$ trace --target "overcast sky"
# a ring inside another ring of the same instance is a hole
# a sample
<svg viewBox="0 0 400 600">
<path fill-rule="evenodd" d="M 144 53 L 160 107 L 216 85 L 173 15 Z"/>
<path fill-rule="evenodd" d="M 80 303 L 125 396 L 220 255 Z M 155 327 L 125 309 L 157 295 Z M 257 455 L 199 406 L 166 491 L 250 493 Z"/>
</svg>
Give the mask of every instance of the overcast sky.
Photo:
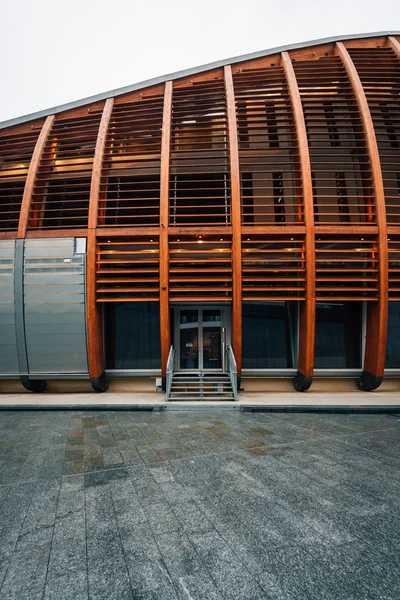
<svg viewBox="0 0 400 600">
<path fill-rule="evenodd" d="M 391 30 L 400 30 L 400 0 L 334 0 L 330 2 L 317 0 L 41 0 L 0 0 L 0 68 L 1 74 L 0 121 L 37 111 L 161 75 L 218 60 L 274 47 L 328 36 Z"/>
</svg>

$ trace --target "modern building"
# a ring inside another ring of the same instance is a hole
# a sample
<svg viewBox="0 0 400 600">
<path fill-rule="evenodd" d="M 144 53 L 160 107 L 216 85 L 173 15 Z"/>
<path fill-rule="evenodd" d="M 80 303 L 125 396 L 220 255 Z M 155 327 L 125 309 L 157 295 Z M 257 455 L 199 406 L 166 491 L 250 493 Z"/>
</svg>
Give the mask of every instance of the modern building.
<svg viewBox="0 0 400 600">
<path fill-rule="evenodd" d="M 95 390 L 105 391 L 107 376 L 163 377 L 164 388 L 167 372 L 216 375 L 227 369 L 243 378 L 293 377 L 296 390 L 308 390 L 314 377 L 353 377 L 365 391 L 378 388 L 384 376 L 400 376 L 400 34 L 389 32 L 321 40 L 255 53 L 177 73 L 0 124 L 0 377 L 7 380 L 20 379 L 27 389 L 39 392 L 50 379 L 90 379 Z"/>
</svg>

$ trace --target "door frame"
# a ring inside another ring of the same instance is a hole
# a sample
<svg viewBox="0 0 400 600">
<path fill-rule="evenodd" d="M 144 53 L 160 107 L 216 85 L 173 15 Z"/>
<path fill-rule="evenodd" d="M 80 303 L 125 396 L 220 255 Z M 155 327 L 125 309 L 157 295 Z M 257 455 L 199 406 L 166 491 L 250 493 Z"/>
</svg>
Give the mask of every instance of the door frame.
<svg viewBox="0 0 400 600">
<path fill-rule="evenodd" d="M 187 303 L 187 304 L 174 305 L 174 345 L 176 349 L 174 370 L 180 372 L 219 372 L 223 372 L 223 360 L 221 367 L 217 369 L 205 369 L 200 367 L 203 363 L 203 323 L 201 318 L 201 328 L 199 325 L 199 355 L 201 353 L 201 357 L 199 356 L 199 368 L 195 369 L 180 369 L 180 314 L 181 310 L 196 310 L 201 311 L 201 317 L 204 310 L 221 310 L 221 330 L 225 328 L 226 336 L 226 345 L 231 345 L 231 308 L 230 304 L 195 304 Z"/>
</svg>

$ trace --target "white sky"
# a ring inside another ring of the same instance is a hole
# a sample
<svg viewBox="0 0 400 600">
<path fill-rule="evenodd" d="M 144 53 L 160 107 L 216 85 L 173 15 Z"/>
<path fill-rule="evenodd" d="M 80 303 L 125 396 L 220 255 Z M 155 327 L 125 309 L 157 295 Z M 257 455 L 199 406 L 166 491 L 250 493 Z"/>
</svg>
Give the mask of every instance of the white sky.
<svg viewBox="0 0 400 600">
<path fill-rule="evenodd" d="M 400 0 L 246 0 L 103 0 L 0 0 L 1 35 L 0 40 L 0 121 L 20 116 L 158 76 L 222 59 L 283 45 L 335 35 L 400 30 Z"/>
</svg>

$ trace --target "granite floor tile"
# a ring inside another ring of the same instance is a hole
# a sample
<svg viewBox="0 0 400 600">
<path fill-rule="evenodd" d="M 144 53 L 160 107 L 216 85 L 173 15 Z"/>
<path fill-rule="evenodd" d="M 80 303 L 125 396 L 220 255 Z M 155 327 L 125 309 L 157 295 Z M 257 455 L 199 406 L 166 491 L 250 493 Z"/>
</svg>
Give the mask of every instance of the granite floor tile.
<svg viewBox="0 0 400 600">
<path fill-rule="evenodd" d="M 384 415 L 276 414 L 205 410 L 157 413 L 122 411 L 9 411 L 0 413 L 0 600 L 86 600 L 90 599 L 191 600 L 250 599 L 302 600 L 398 600 L 400 575 L 398 567 L 400 490 L 400 420 Z"/>
</svg>

